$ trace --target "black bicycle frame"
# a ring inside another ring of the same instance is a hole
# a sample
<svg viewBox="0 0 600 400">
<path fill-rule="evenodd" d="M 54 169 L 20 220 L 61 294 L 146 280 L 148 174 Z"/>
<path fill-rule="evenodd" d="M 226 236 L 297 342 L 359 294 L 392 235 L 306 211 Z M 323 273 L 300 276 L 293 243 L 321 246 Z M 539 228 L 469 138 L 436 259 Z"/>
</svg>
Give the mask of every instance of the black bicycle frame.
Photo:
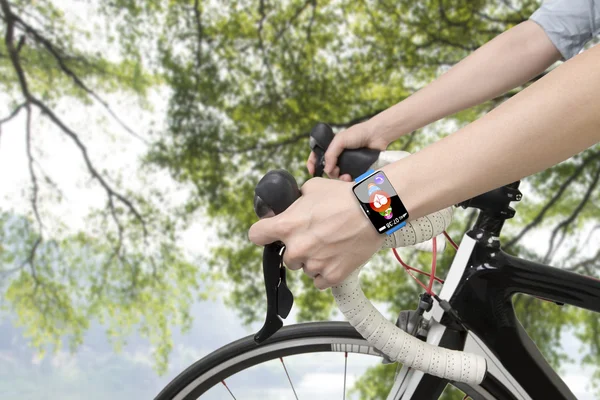
<svg viewBox="0 0 600 400">
<path fill-rule="evenodd" d="M 561 304 L 568 304 L 600 313 L 600 281 L 595 279 L 560 269 L 514 257 L 501 250 L 499 240 L 482 230 L 471 230 L 468 235 L 477 241 L 472 253 L 461 281 L 450 302 L 467 328 L 480 337 L 527 393 L 534 399 L 542 399 L 571 400 L 576 398 L 545 360 L 516 317 L 512 301 L 513 295 L 519 293 L 535 296 Z"/>
<path fill-rule="evenodd" d="M 568 304 L 600 313 L 600 280 L 512 256 L 501 250 L 498 237 L 504 221 L 502 217 L 481 214 L 473 229 L 467 233 L 476 242 L 460 282 L 449 301 L 452 307 L 457 313 L 463 326 L 478 336 L 495 355 L 532 399 L 576 400 L 575 396 L 545 360 L 516 317 L 512 301 L 513 294 L 521 293 L 552 301 L 560 305 Z M 449 315 L 445 315 L 441 323 L 450 327 L 460 328 Z M 483 382 L 482 387 L 494 392 L 493 381 Z M 509 393 L 493 393 L 498 398 L 514 398 Z"/>
</svg>

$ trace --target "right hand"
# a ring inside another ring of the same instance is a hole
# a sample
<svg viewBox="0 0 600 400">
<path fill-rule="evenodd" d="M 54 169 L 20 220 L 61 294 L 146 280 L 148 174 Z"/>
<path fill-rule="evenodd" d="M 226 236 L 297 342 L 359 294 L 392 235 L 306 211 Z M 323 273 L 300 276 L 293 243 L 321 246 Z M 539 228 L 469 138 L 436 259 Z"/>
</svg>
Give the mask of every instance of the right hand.
<svg viewBox="0 0 600 400">
<path fill-rule="evenodd" d="M 335 135 L 325 154 L 325 165 L 324 172 L 331 178 L 337 178 L 350 183 L 352 179 L 349 174 L 340 175 L 340 171 L 337 162 L 339 155 L 346 149 L 356 149 L 365 147 L 382 151 L 386 149 L 389 143 L 381 136 L 374 133 L 370 124 L 366 121 L 355 125 Z M 315 170 L 316 156 L 312 151 L 307 161 L 307 168 L 310 174 L 314 175 Z"/>
</svg>

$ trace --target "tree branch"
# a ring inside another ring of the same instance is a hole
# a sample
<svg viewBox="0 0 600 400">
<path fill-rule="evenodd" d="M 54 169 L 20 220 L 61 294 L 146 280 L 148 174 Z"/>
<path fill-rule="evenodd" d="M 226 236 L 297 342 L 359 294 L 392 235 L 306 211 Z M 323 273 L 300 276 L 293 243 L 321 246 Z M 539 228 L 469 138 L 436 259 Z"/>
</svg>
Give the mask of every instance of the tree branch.
<svg viewBox="0 0 600 400">
<path fill-rule="evenodd" d="M 519 233 L 504 246 L 506 250 L 522 239 L 527 232 L 538 225 L 543 219 L 548 210 L 556 204 L 566 190 L 579 176 L 589 164 L 599 158 L 600 154 L 600 151 L 594 153 L 582 162 L 582 163 L 574 172 L 571 176 L 564 181 L 554 195 L 530 223 L 525 226 Z"/>
<path fill-rule="evenodd" d="M 262 144 L 258 143 L 252 146 L 247 147 L 239 149 L 218 149 L 218 152 L 222 153 L 237 154 L 245 152 L 266 150 L 279 148 L 279 147 L 295 143 L 303 139 L 309 139 L 309 133 L 304 132 L 302 133 L 298 133 L 286 138 L 279 141 L 275 141 Z"/>
<path fill-rule="evenodd" d="M 583 246 L 589 242 L 594 233 L 600 229 L 600 224 L 598 224 L 592 228 L 588 234 L 587 238 L 583 241 L 582 246 Z M 582 247 L 579 247 L 577 250 L 578 253 L 582 251 Z"/>
<path fill-rule="evenodd" d="M 573 211 L 570 216 L 557 225 L 554 229 L 551 236 L 549 247 L 543 261 L 545 263 L 549 262 L 553 255 L 563 242 L 568 228 L 581 212 L 587 203 L 597 185 L 600 178 L 600 166 L 596 171 L 592 180 L 592 181 L 588 187 L 584 196 L 578 205 Z M 554 241 L 559 231 L 561 231 L 561 238 L 558 245 L 554 248 Z"/>
<path fill-rule="evenodd" d="M 201 13 L 199 7 L 199 0 L 194 0 L 194 7 L 193 5 L 194 13 L 194 19 L 196 24 L 197 36 L 197 41 L 198 41 L 196 49 L 196 60 L 197 64 L 196 68 L 199 69 L 202 64 L 202 53 L 203 31 L 203 27 L 201 21 Z"/>
<path fill-rule="evenodd" d="M 447 14 L 444 6 L 443 1 L 440 0 L 439 3 L 438 9 L 441 19 L 443 19 L 448 25 L 453 26 L 463 27 L 471 20 L 473 15 L 471 13 L 469 16 L 466 20 L 462 21 L 453 21 L 449 18 Z"/>
<path fill-rule="evenodd" d="M 581 261 L 577 263 L 570 267 L 564 269 L 569 271 L 576 272 L 580 270 L 584 270 L 587 275 L 591 276 L 595 276 L 594 270 L 597 270 L 600 265 L 600 248 L 596 253 L 596 254 L 591 257 Z"/>
<path fill-rule="evenodd" d="M 20 52 L 23 47 L 25 43 L 26 37 L 25 35 L 22 35 L 20 38 L 16 48 L 17 53 L 21 53 Z"/>
<path fill-rule="evenodd" d="M 24 71 L 20 62 L 19 55 L 14 44 L 14 33 L 15 21 L 18 21 L 18 17 L 13 14 L 7 0 L 0 0 L 0 6 L 4 14 L 7 26 L 6 28 L 5 41 L 13 67 L 17 75 L 22 93 L 26 100 L 25 107 L 30 107 L 30 104 L 37 106 L 43 113 L 68 136 L 70 137 L 82 153 L 84 161 L 89 172 L 101 185 L 107 193 L 110 202 L 114 197 L 124 204 L 140 223 L 143 229 L 144 235 L 147 236 L 146 223 L 140 213 L 130 200 L 112 188 L 95 168 L 90 159 L 86 147 L 81 141 L 78 135 L 64 124 L 54 113 L 54 112 L 41 101 L 31 94 Z M 34 161 L 30 160 L 30 167 Z M 36 190 L 34 181 L 34 192 Z"/>
<path fill-rule="evenodd" d="M 316 0 L 312 0 L 311 2 L 312 8 L 312 12 L 311 17 L 309 21 L 309 23 L 307 27 L 307 31 L 306 36 L 307 42 L 311 42 L 312 26 L 313 26 L 316 15 L 317 2 Z"/>
<path fill-rule="evenodd" d="M 38 170 L 40 171 L 44 181 L 49 185 L 57 192 L 60 197 L 61 198 L 65 198 L 64 194 L 60 188 L 55 181 L 50 178 L 44 171 L 43 167 L 42 166 L 39 162 L 38 160 L 34 160 L 35 164 L 37 164 Z"/>
<path fill-rule="evenodd" d="M 268 58 L 268 54 L 264 44 L 262 33 L 264 25 L 264 21 L 266 20 L 265 0 L 260 0 L 259 5 L 259 14 L 261 17 L 259 21 L 257 30 L 259 42 L 259 47 L 262 53 L 263 59 L 263 64 L 266 68 L 270 76 L 273 85 L 273 89 L 277 95 L 277 97 L 280 97 L 277 91 L 275 76 L 273 72 L 270 64 Z"/>
<path fill-rule="evenodd" d="M 9 121 L 18 115 L 18 114 L 26 105 L 26 103 L 22 103 L 13 109 L 13 110 L 8 116 L 1 119 L 0 120 L 0 128 L 1 126 L 1 125 Z"/>
<path fill-rule="evenodd" d="M 32 153 L 31 144 L 32 139 L 31 136 L 31 108 L 30 103 L 27 103 L 25 107 L 26 107 L 26 150 L 28 161 L 28 167 L 32 184 L 32 188 L 31 203 L 34 214 L 40 230 L 40 235 L 42 235 L 43 229 L 43 224 L 40 215 L 38 205 L 38 198 L 39 188 L 37 176 L 35 172 L 34 165 L 34 158 Z"/>
<path fill-rule="evenodd" d="M 294 14 L 284 25 L 281 29 L 277 31 L 274 38 L 273 43 L 277 43 L 284 33 L 290 27 L 309 5 L 313 5 L 313 19 L 314 17 L 314 10 L 316 7 L 316 0 L 306 0 L 303 4 L 299 6 Z"/>
<path fill-rule="evenodd" d="M 130 128 L 119 118 L 106 101 L 101 98 L 96 92 L 91 89 L 79 78 L 75 72 L 68 67 L 64 61 L 62 56 L 57 48 L 47 39 L 34 28 L 25 22 L 11 11 L 11 15 L 10 18 L 24 29 L 35 40 L 42 44 L 45 49 L 54 57 L 59 67 L 65 74 L 71 78 L 76 85 L 101 104 L 115 120 L 119 125 L 131 135 L 147 144 L 148 142 L 142 137 Z"/>
<path fill-rule="evenodd" d="M 41 109 L 44 114 L 53 122 L 68 136 L 72 139 L 83 155 L 84 161 L 89 172 L 101 185 L 107 193 L 109 197 L 115 197 L 127 207 L 141 224 L 145 235 L 147 235 L 147 231 L 145 221 L 135 206 L 123 195 L 115 191 L 106 181 L 93 165 L 87 151 L 87 147 L 82 143 L 78 135 L 64 124 L 56 115 L 56 114 L 38 99 L 32 96 L 30 101 L 36 106 Z"/>
</svg>

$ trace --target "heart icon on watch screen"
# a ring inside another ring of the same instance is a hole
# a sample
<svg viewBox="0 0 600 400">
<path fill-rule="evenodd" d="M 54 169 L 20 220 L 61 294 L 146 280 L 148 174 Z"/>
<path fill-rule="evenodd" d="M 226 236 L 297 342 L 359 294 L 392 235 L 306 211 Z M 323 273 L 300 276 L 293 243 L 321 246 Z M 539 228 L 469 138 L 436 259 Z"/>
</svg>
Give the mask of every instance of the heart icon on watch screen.
<svg viewBox="0 0 600 400">
<path fill-rule="evenodd" d="M 390 202 L 390 198 L 388 194 L 382 190 L 377 190 L 371 194 L 369 202 L 370 202 L 370 207 L 375 211 L 379 213 L 384 211 L 391 206 Z"/>
<path fill-rule="evenodd" d="M 374 197 L 374 202 L 373 200 L 374 205 L 376 208 L 380 208 L 384 205 L 388 203 L 388 199 L 384 196 L 380 194 L 376 194 Z"/>
</svg>

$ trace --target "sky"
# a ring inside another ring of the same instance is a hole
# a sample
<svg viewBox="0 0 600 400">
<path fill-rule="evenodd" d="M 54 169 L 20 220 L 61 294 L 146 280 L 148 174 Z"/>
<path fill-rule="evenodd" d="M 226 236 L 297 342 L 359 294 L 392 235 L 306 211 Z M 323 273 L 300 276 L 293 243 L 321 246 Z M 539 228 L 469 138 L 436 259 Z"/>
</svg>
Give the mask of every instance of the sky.
<svg viewBox="0 0 600 400">
<path fill-rule="evenodd" d="M 255 332 L 260 326 L 243 327 L 234 311 L 223 304 L 224 296 L 220 295 L 209 301 L 198 302 L 192 306 L 193 325 L 188 333 L 175 332 L 175 346 L 170 358 L 168 372 L 160 377 L 153 371 L 150 345 L 138 335 L 132 335 L 121 352 L 116 353 L 104 334 L 105 327 L 94 323 L 86 335 L 83 345 L 73 354 L 64 349 L 41 358 L 30 347 L 20 328 L 15 326 L 10 315 L 0 321 L 0 400 L 90 399 L 135 399 L 152 398 L 174 377 L 192 363 L 227 343 Z M 74 231 L 85 227 L 85 216 L 90 208 L 103 206 L 103 193 L 95 185 L 91 185 L 77 148 L 36 114 L 34 120 L 34 147 L 40 162 L 65 193 L 67 201 L 63 204 L 53 203 L 41 211 L 63 221 Z M 111 174 L 117 174 L 130 185 L 145 190 L 138 174 L 139 160 L 146 148 L 143 143 L 129 135 L 109 118 L 100 106 L 87 107 L 74 102 L 60 102 L 57 111 L 70 126 L 77 130 L 88 145 L 94 162 Z M 0 209 L 22 212 L 27 210 L 27 188 L 29 184 L 25 152 L 24 119 L 22 115 L 4 127 L 0 145 Z M 301 399 L 341 397 L 343 377 L 343 359 L 311 356 L 296 359 L 289 367 Z M 277 399 L 293 397 L 279 364 L 275 362 L 264 366 L 243 378 L 233 379 L 229 386 L 245 394 L 237 398 Z M 138 133 L 148 132 L 153 121 L 161 125 L 165 109 L 165 92 L 156 92 L 149 98 L 154 110 L 143 110 L 135 100 L 125 96 L 114 95 L 107 98 L 119 116 Z M 576 360 L 564 369 L 562 376 L 580 399 L 589 400 L 593 398 L 586 385 L 592 370 L 581 367 L 578 340 L 571 334 L 567 334 L 562 346 Z M 182 237 L 181 243 L 189 256 L 206 255 L 214 234 L 200 217 Z M 349 387 L 366 368 L 378 360 L 372 358 L 356 356 L 349 364 Z M 181 194 L 166 176 L 161 176 L 154 184 L 166 187 L 173 185 L 174 198 Z M 227 398 L 220 385 L 209 396 L 215 399 Z M 0 116 L 7 114 L 6 99 L 0 96 Z M 265 378 L 269 383 L 269 389 L 264 389 Z"/>
</svg>

